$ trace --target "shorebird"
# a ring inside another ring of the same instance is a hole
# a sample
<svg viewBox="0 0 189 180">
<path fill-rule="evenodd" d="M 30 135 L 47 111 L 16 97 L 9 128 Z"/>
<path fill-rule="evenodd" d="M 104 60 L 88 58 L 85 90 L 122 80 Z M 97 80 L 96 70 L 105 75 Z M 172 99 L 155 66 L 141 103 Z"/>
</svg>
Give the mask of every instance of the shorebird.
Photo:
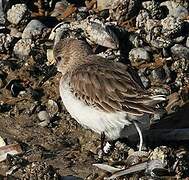
<svg viewBox="0 0 189 180">
<path fill-rule="evenodd" d="M 104 133 L 110 140 L 115 140 L 121 137 L 125 128 L 128 129 L 133 123 L 139 133 L 140 141 L 139 151 L 142 147 L 142 134 L 139 125 L 144 124 L 149 129 L 150 125 L 151 116 L 157 113 L 155 107 L 158 102 L 165 100 L 164 96 L 151 94 L 146 90 L 145 90 L 137 73 L 129 66 L 118 62 L 109 61 L 104 58 L 97 55 L 93 54 L 91 47 L 84 41 L 70 38 L 66 38 L 59 41 L 54 47 L 54 57 L 57 63 L 57 70 L 62 73 L 62 75 L 59 86 L 60 95 L 67 110 L 74 119 L 83 126 L 100 134 Z"/>
</svg>

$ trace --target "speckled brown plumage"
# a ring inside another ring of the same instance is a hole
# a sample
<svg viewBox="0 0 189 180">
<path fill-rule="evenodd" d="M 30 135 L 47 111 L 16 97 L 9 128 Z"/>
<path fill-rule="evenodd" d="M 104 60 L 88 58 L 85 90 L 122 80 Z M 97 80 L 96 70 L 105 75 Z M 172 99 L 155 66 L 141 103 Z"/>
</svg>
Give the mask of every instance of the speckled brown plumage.
<svg viewBox="0 0 189 180">
<path fill-rule="evenodd" d="M 154 105 L 159 101 L 163 99 L 157 96 L 153 96 L 148 93 L 143 87 L 139 77 L 136 73 L 132 68 L 121 63 L 109 61 L 99 56 L 92 54 L 92 50 L 90 48 L 85 42 L 73 39 L 65 39 L 56 45 L 54 49 L 54 54 L 55 58 L 58 62 L 58 70 L 62 73 L 62 77 L 60 85 L 61 86 L 60 91 L 63 102 L 67 101 L 69 107 L 68 108 L 73 115 L 81 124 L 83 120 L 78 114 L 79 112 L 75 113 L 76 109 L 72 112 L 72 105 L 69 101 L 65 95 L 64 88 L 67 88 L 69 92 L 67 96 L 73 96 L 75 100 L 80 102 L 82 103 L 81 107 L 92 107 L 95 111 L 98 110 L 98 115 L 102 112 L 112 114 L 117 114 L 121 113 L 125 114 L 125 122 L 126 121 L 132 121 L 132 118 L 126 118 L 129 115 L 137 117 L 142 116 L 145 114 L 155 114 Z M 124 121 L 124 117 L 122 120 Z"/>
</svg>

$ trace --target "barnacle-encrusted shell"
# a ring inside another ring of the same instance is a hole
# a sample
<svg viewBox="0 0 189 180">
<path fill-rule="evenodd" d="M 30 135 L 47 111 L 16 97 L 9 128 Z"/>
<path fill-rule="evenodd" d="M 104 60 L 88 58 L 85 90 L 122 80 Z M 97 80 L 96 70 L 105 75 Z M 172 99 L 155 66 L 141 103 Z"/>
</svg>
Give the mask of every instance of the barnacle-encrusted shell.
<svg viewBox="0 0 189 180">
<path fill-rule="evenodd" d="M 31 164 L 27 165 L 24 171 L 26 173 L 23 175 L 23 179 L 44 179 L 48 180 L 53 179 L 51 180 L 56 180 L 60 179 L 59 175 L 58 174 L 54 168 L 50 165 L 49 165 L 45 162 L 34 162 Z"/>
<path fill-rule="evenodd" d="M 150 1 L 144 1 L 142 4 L 145 9 L 149 11 L 147 12 L 149 12 L 152 19 L 161 19 L 163 16 L 162 8 L 160 7 L 160 3 L 157 1 L 154 0 Z"/>
<path fill-rule="evenodd" d="M 4 52 L 8 50 L 10 46 L 13 39 L 9 34 L 0 33 L 0 52 Z"/>
<path fill-rule="evenodd" d="M 110 9 L 110 15 L 112 19 L 118 21 L 119 24 L 137 15 L 139 11 L 141 4 L 141 0 L 115 0 L 112 5 Z"/>
<path fill-rule="evenodd" d="M 162 32 L 165 37 L 169 37 L 172 38 L 176 35 L 178 35 L 181 31 L 183 27 L 184 22 L 182 22 L 184 21 L 178 18 L 168 16 L 168 17 L 162 20 L 161 22 L 163 29 L 162 27 Z"/>
<path fill-rule="evenodd" d="M 34 45 L 35 44 L 33 44 L 31 39 L 28 39 L 24 38 L 26 39 L 21 39 L 15 44 L 14 48 L 14 52 L 17 56 L 23 58 L 21 57 L 25 57 L 29 56 Z"/>
<path fill-rule="evenodd" d="M 7 20 L 13 24 L 17 25 L 17 24 L 21 23 L 23 24 L 27 23 L 29 18 L 31 14 L 26 5 L 24 4 L 17 4 L 13 5 L 11 9 L 8 10 L 7 15 Z"/>
<path fill-rule="evenodd" d="M 86 19 L 78 22 L 73 22 L 69 24 L 64 22 L 61 23 L 56 26 L 52 31 L 49 38 L 52 40 L 54 39 L 55 43 L 53 44 L 55 44 L 62 38 L 73 36 L 75 34 L 77 34 L 77 30 L 79 30 L 79 29 L 83 31 L 83 33 L 79 33 L 83 36 L 85 36 L 89 43 L 93 43 L 101 45 L 109 48 L 116 49 L 119 47 L 119 44 L 117 36 L 115 34 L 111 29 L 111 24 L 106 24 L 99 20 L 94 17 L 90 17 Z"/>
<path fill-rule="evenodd" d="M 84 31 L 86 36 L 91 42 L 107 47 L 114 49 L 117 49 L 119 47 L 119 43 L 117 37 L 113 31 L 111 30 L 111 26 L 107 25 L 98 19 L 91 18 L 87 18 L 89 19 L 84 20 L 81 22 L 82 26 L 81 27 Z"/>
<path fill-rule="evenodd" d="M 148 11 L 144 9 L 142 9 L 139 13 L 136 19 L 136 26 L 137 28 L 141 28 L 144 27 L 148 19 L 150 19 L 150 15 Z"/>
<path fill-rule="evenodd" d="M 185 1 L 179 1 L 181 0 L 177 1 L 178 2 L 171 0 L 173 1 L 166 1 L 161 3 L 161 6 L 166 6 L 168 10 L 169 14 L 169 16 L 172 16 L 178 18 L 178 17 L 181 18 L 186 18 L 184 17 L 188 16 L 188 8 L 187 10 L 189 3 L 187 0 Z"/>
</svg>

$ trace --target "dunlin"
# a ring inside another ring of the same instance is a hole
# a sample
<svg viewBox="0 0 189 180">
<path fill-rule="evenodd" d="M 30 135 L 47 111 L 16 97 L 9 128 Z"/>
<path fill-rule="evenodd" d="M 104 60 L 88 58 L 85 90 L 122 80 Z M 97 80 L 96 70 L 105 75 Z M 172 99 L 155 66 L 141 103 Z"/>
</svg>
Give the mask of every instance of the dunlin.
<svg viewBox="0 0 189 180">
<path fill-rule="evenodd" d="M 120 137 L 124 128 L 134 124 L 136 127 L 141 139 L 140 146 L 140 150 L 142 143 L 142 137 L 140 129 L 137 124 L 143 123 L 150 127 L 150 117 L 157 113 L 155 109 L 156 104 L 164 99 L 164 97 L 159 95 L 153 95 L 144 89 L 138 74 L 130 67 L 121 63 L 109 61 L 102 57 L 93 54 L 91 47 L 86 42 L 79 40 L 68 38 L 62 40 L 55 45 L 54 50 L 54 56 L 56 60 L 58 71 L 62 73 L 59 87 L 60 95 L 65 106 L 68 111 L 75 120 L 83 126 L 92 130 L 100 134 L 103 133 L 111 140 L 115 140 Z"/>
</svg>

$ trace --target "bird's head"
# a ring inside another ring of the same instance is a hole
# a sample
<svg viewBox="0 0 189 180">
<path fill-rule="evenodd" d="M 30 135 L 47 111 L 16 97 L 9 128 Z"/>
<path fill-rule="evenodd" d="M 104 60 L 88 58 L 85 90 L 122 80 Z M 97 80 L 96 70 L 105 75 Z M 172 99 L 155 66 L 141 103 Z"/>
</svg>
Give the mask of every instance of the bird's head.
<svg viewBox="0 0 189 180">
<path fill-rule="evenodd" d="M 67 69 L 73 68 L 78 65 L 83 63 L 88 55 L 92 54 L 92 50 L 89 45 L 85 42 L 80 40 L 70 38 L 66 38 L 59 41 L 54 47 L 53 52 L 54 56 L 57 66 L 58 71 L 64 74 L 69 70 Z"/>
</svg>

